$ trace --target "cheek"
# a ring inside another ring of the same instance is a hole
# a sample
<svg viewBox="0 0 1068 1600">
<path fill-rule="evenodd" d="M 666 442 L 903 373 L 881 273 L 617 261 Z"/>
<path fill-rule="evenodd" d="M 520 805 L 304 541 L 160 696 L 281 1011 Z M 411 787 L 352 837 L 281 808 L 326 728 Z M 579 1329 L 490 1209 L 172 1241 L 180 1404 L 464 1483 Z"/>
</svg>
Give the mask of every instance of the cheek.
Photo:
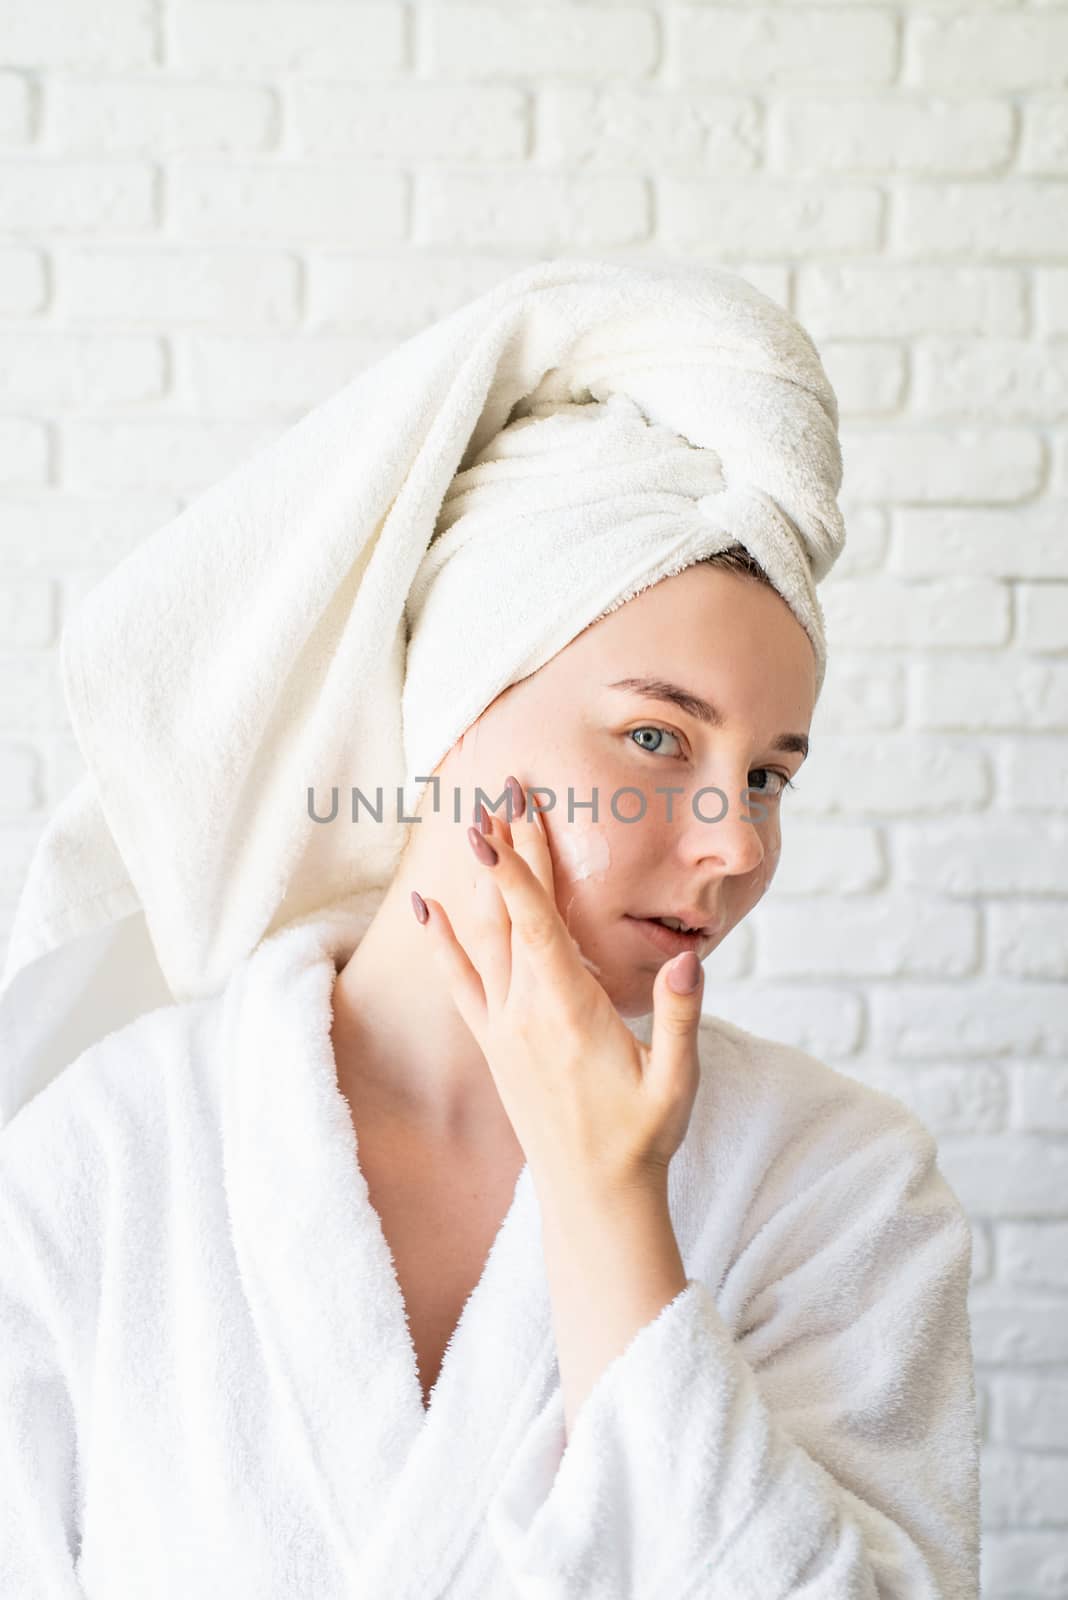
<svg viewBox="0 0 1068 1600">
<path fill-rule="evenodd" d="M 611 866 L 612 852 L 605 830 L 595 826 L 583 827 L 566 824 L 553 832 L 552 841 L 557 884 L 565 882 L 574 889 L 589 879 L 604 880 Z"/>
<path fill-rule="evenodd" d="M 755 871 L 753 883 L 753 903 L 765 894 L 776 872 L 781 854 L 781 834 L 777 821 L 774 826 L 769 828 L 768 835 L 763 839 L 764 849 L 764 858 Z"/>
</svg>

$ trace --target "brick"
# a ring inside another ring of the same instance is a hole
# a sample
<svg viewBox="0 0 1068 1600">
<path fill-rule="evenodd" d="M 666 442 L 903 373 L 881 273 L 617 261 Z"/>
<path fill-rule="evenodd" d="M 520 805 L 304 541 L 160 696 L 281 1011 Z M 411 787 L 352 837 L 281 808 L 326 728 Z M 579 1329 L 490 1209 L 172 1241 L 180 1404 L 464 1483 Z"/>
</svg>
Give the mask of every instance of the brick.
<svg viewBox="0 0 1068 1600">
<path fill-rule="evenodd" d="M 904 676 L 900 663 L 888 660 L 855 661 L 839 652 L 830 656 L 826 679 L 817 708 L 819 732 L 842 733 L 861 731 L 868 733 L 900 727 L 904 718 Z"/>
<path fill-rule="evenodd" d="M 824 264 L 809 263 L 799 268 L 797 304 L 801 322 L 819 336 L 863 337 L 877 331 L 880 337 L 903 337 L 929 333 L 952 334 L 1017 335 L 1028 326 L 1023 275 L 1015 268 L 976 266 L 960 267 L 878 263 Z M 1068 325 L 1068 292 L 1065 288 L 1066 321 Z"/>
<path fill-rule="evenodd" d="M 16 317 L 28 316 L 44 310 L 48 301 L 48 279 L 44 254 L 39 250 L 19 245 L 0 245 L 0 315 Z"/>
<path fill-rule="evenodd" d="M 899 827 L 898 864 L 903 883 L 952 895 L 995 894 L 1026 894 L 1046 896 L 1068 893 L 1068 823 L 1050 819 L 1040 831 L 1030 817 L 1021 821 L 993 813 L 975 817 L 958 816 L 950 823 L 933 822 Z"/>
<path fill-rule="evenodd" d="M 46 482 L 49 470 L 49 443 L 46 429 L 40 423 L 19 418 L 0 416 L 0 486 L 22 486 Z"/>
<path fill-rule="evenodd" d="M 976 1362 L 1000 1363 L 1025 1362 L 1032 1366 L 1041 1363 L 1068 1362 L 1068 1298 L 1061 1301 L 1022 1301 L 994 1293 L 988 1298 L 975 1296 L 968 1308 Z"/>
<path fill-rule="evenodd" d="M 42 160 L 30 163 L 0 162 L 0 228 L 44 230 L 58 234 L 97 230 L 148 231 L 156 224 L 155 176 L 150 165 L 130 161 L 90 162 Z"/>
<path fill-rule="evenodd" d="M 876 188 L 851 186 L 810 189 L 793 184 L 690 179 L 664 174 L 658 178 L 660 237 L 665 246 L 706 251 L 713 245 L 718 257 L 839 252 L 878 250 L 882 240 L 883 197 Z"/>
<path fill-rule="evenodd" d="M 1068 578 L 1068 543 L 1064 536 L 1064 511 L 1058 504 L 1048 503 L 1004 511 L 981 508 L 903 509 L 894 513 L 889 560 L 890 569 L 913 577 L 953 576 L 1039 579 Z"/>
<path fill-rule="evenodd" d="M 1006 179 L 994 182 L 981 181 L 960 185 L 930 183 L 903 188 L 897 194 L 897 209 L 892 230 L 892 247 L 905 254 L 1032 260 L 1033 256 L 1068 257 L 1068 183 Z"/>
<path fill-rule="evenodd" d="M 310 156 L 346 154 L 396 165 L 406 162 L 484 161 L 489 150 L 496 162 L 521 159 L 528 153 L 530 112 L 526 93 L 509 85 L 392 84 L 383 86 L 364 83 L 355 94 L 351 86 L 297 82 L 291 86 L 289 108 L 291 135 L 299 152 Z"/>
<path fill-rule="evenodd" d="M 6 733 L 34 734 L 40 729 L 56 729 L 67 726 L 66 708 L 59 671 L 59 661 L 57 652 L 35 653 L 6 650 L 0 660 L 0 730 Z"/>
<path fill-rule="evenodd" d="M 1041 333 L 1055 335 L 1068 334 L 1068 269 L 1053 268 L 1046 270 L 1037 270 L 1035 274 L 1035 292 L 1038 324 Z"/>
<path fill-rule="evenodd" d="M 362 80 L 404 69 L 407 60 L 406 7 L 363 0 L 357 5 L 317 0 L 315 4 L 283 3 L 212 0 L 176 0 L 169 13 L 171 57 L 177 67 L 237 73 L 287 73 Z"/>
<path fill-rule="evenodd" d="M 1042 584 L 1020 583 L 1016 588 L 1017 614 L 1017 641 L 1023 649 L 1040 651 L 1061 652 L 1068 650 L 1068 582 L 1051 582 Z"/>
<path fill-rule="evenodd" d="M 152 0 L 108 0 L 106 12 L 82 5 L 76 0 L 38 0 L 32 5 L 7 5 L 4 12 L 4 59 L 7 65 L 82 70 L 106 69 L 116 71 L 136 70 L 154 64 L 157 55 L 155 9 Z"/>
<path fill-rule="evenodd" d="M 304 335 L 258 340 L 189 334 L 183 342 L 183 367 L 196 415 L 201 418 L 298 417 L 352 381 L 359 371 L 387 352 L 388 343 L 369 334 L 359 338 Z"/>
<path fill-rule="evenodd" d="M 914 501 L 1013 502 L 1037 491 L 1042 481 L 1044 456 L 1041 440 L 1032 432 L 1018 428 L 983 427 L 944 429 L 913 426 L 883 429 L 851 427 L 840 430 L 848 493 L 863 499 L 903 502 Z"/>
<path fill-rule="evenodd" d="M 998 1056 L 1040 1051 L 1060 1055 L 1068 1052 L 1068 1017 L 1065 1012 L 1063 986 L 1038 983 L 1016 984 L 992 980 L 983 984 L 910 984 L 875 986 L 869 991 L 872 1049 L 908 1058 Z"/>
<path fill-rule="evenodd" d="M 11 146 L 29 143 L 34 136 L 35 112 L 35 98 L 29 80 L 13 72 L 0 71 L 0 144 Z"/>
<path fill-rule="evenodd" d="M 1018 1288 L 1060 1291 L 1068 1289 L 1068 1220 L 1001 1222 L 997 1230 L 997 1253 L 1000 1274 L 1005 1283 Z"/>
<path fill-rule="evenodd" d="M 863 1007 L 859 996 L 840 986 L 805 985 L 801 986 L 743 984 L 733 988 L 726 984 L 717 987 L 710 1008 L 716 1016 L 762 1037 L 793 1045 L 824 1060 L 847 1056 L 857 1048 L 862 1034 Z"/>
<path fill-rule="evenodd" d="M 845 543 L 837 558 L 829 578 L 830 586 L 854 577 L 876 572 L 883 566 L 887 548 L 889 527 L 887 514 L 884 508 L 841 504 L 847 532 Z M 829 591 L 829 587 L 821 590 L 821 600 Z"/>
<path fill-rule="evenodd" d="M 634 164 L 722 173 L 751 171 L 759 165 L 763 154 L 763 119 L 758 101 L 751 97 L 710 95 L 706 91 L 675 84 L 670 89 L 617 81 L 592 85 L 546 84 L 540 91 L 537 112 L 537 150 L 541 158 L 564 166 L 626 170 Z"/>
<path fill-rule="evenodd" d="M 5 498 L 0 525 L 0 561 L 8 571 L 21 570 L 34 574 L 60 571 L 76 563 L 112 567 L 152 531 L 173 519 L 180 509 L 178 500 L 161 493 L 123 494 L 114 498 L 80 499 L 55 492 L 30 499 Z"/>
<path fill-rule="evenodd" d="M 791 305 L 791 281 L 792 265 L 778 265 L 771 261 L 753 262 L 734 260 L 731 265 L 731 270 L 736 272 L 778 304 L 789 309 Z"/>
<path fill-rule="evenodd" d="M 1006 1529 L 1068 1523 L 1068 1456 L 1051 1456 L 993 1446 L 981 1454 L 980 1471 L 984 1529 Z M 985 1358 L 1013 1360 L 1012 1352 L 1017 1343 L 1026 1349 L 1029 1343 L 1023 1317 L 1007 1308 L 1002 1314 L 1007 1329 L 1020 1337 L 996 1340 L 993 1348 L 1006 1350 L 1006 1356 Z M 1068 1328 L 1068 1305 L 1053 1307 L 1034 1304 L 1024 1308 L 1041 1329 L 1051 1331 L 1058 1316 L 1062 1330 Z M 983 1339 L 985 1322 L 980 1312 L 978 1331 L 974 1309 L 971 1329 Z M 1068 1360 L 1068 1339 L 1062 1335 L 1060 1342 Z"/>
<path fill-rule="evenodd" d="M 1068 743 L 1062 738 L 1047 738 L 1026 734 L 1019 736 L 998 739 L 997 755 L 1001 807 L 1011 813 L 1068 810 Z"/>
<path fill-rule="evenodd" d="M 53 585 L 45 578 L 14 577 L 3 573 L 0 577 L 0 642 L 4 648 L 42 648 L 53 644 L 55 636 L 55 597 Z"/>
<path fill-rule="evenodd" d="M 1068 729 L 1068 663 L 1041 658 L 1024 658 L 1006 653 L 995 659 L 934 662 L 917 659 L 912 668 L 913 701 L 917 726 L 946 728 L 1003 729 L 1007 731 Z"/>
<path fill-rule="evenodd" d="M 790 86 L 885 84 L 893 80 L 898 64 L 898 39 L 894 19 L 888 12 L 865 8 L 853 16 L 839 9 L 806 8 L 801 13 L 761 8 L 678 6 L 673 8 L 673 65 L 679 78 L 770 88 Z"/>
<path fill-rule="evenodd" d="M 980 420 L 993 416 L 1003 421 L 1018 419 L 1056 420 L 1068 417 L 1068 347 L 1004 340 L 961 341 L 932 339 L 919 342 L 914 349 L 912 397 L 915 409 L 930 416 L 970 416 Z"/>
<path fill-rule="evenodd" d="M 247 153 L 267 148 L 278 140 L 279 109 L 276 91 L 259 85 L 214 85 L 210 83 L 176 82 L 160 78 L 132 83 L 59 78 L 52 87 L 50 105 L 51 138 L 60 148 L 82 152 L 111 151 L 125 154 L 162 155 L 193 153 Z"/>
<path fill-rule="evenodd" d="M 119 320 L 127 324 L 217 326 L 233 331 L 245 326 L 288 326 L 299 318 L 300 266 L 294 257 L 281 253 L 239 250 L 81 249 L 57 252 L 57 308 L 62 316 L 100 321 Z"/>
<path fill-rule="evenodd" d="M 289 243 L 295 236 L 303 241 L 369 245 L 400 240 L 407 231 L 407 178 L 399 173 L 354 173 L 346 165 L 237 163 L 224 167 L 189 161 L 173 168 L 170 174 L 170 202 L 173 225 L 181 235 L 248 241 L 256 239 Z"/>
<path fill-rule="evenodd" d="M 88 770 L 76 740 L 70 732 L 60 731 L 51 733 L 37 741 L 45 760 L 45 776 L 46 802 L 49 808 L 54 807 L 75 785 Z"/>
<path fill-rule="evenodd" d="M 1068 1179 L 1068 1141 L 1053 1141 L 1035 1136 L 1002 1133 L 986 1136 L 944 1136 L 939 1142 L 939 1167 L 968 1213 L 988 1217 L 1056 1215 L 1063 1207 L 1064 1186 Z"/>
<path fill-rule="evenodd" d="M 393 254 L 374 256 L 338 255 L 310 252 L 307 263 L 306 325 L 315 332 L 324 329 L 368 329 L 397 340 L 409 337 L 493 288 L 507 271 L 533 265 L 534 258 L 505 263 L 498 257 L 465 253 L 456 259 L 433 256 Z"/>
<path fill-rule="evenodd" d="M 987 908 L 990 958 L 994 969 L 1005 976 L 1068 979 L 1068 909 L 1065 905 L 1053 906 L 1026 903 L 1018 905 L 992 905 Z"/>
<path fill-rule="evenodd" d="M 862 894 L 882 885 L 887 874 L 884 854 L 877 831 L 870 826 L 836 821 L 832 824 L 801 820 L 794 814 L 784 831 L 783 849 L 774 881 L 776 896 L 824 894 Z"/>
<path fill-rule="evenodd" d="M 1058 87 L 1068 83 L 1068 16 L 1030 11 L 1026 14 L 998 16 L 964 15 L 949 18 L 911 17 L 906 36 L 906 80 L 919 86 L 961 90 L 975 89 L 1031 92 L 1040 87 Z"/>
<path fill-rule="evenodd" d="M 92 409 L 156 399 L 164 393 L 168 379 L 168 359 L 162 341 L 143 335 L 86 335 L 52 332 L 0 333 L 0 408 L 41 410 Z"/>
<path fill-rule="evenodd" d="M 473 78 L 520 76 L 526 79 L 547 76 L 644 76 L 656 67 L 659 55 L 659 17 L 645 7 L 615 4 L 605 9 L 533 5 L 514 8 L 458 4 L 447 7 L 428 7 L 423 13 L 425 69 L 431 76 Z"/>
<path fill-rule="evenodd" d="M 44 825 L 40 819 L 25 822 L 7 821 L 0 830 L 0 903 L 13 912 L 25 883 L 31 859 Z M 0 688 L 0 702 L 4 696 Z"/>
<path fill-rule="evenodd" d="M 1033 101 L 1024 107 L 1020 159 L 1022 171 L 1055 174 L 1068 174 L 1068 109 L 1062 96 L 1048 101 Z"/>
<path fill-rule="evenodd" d="M 635 242 L 648 237 L 650 225 L 648 188 L 641 178 L 622 175 L 588 176 L 527 171 L 507 174 L 486 171 L 418 176 L 416 192 L 417 243 L 450 244 L 486 248 L 504 238 L 524 248 L 571 250 Z"/>
<path fill-rule="evenodd" d="M 17 743 L 9 740 L 0 740 L 0 815 L 4 818 L 18 817 L 38 809 L 43 802 L 40 756 L 30 745 Z M 3 602 L 8 580 L 0 580 L 0 606 Z M 5 644 L 9 642 L 4 632 L 0 631 L 0 637 Z"/>
<path fill-rule="evenodd" d="M 766 903 L 756 913 L 759 975 L 773 979 L 806 977 L 843 978 L 915 976 L 926 977 L 963 976 L 976 971 L 979 964 L 978 917 L 973 908 L 948 906 L 935 901 L 883 895 L 874 904 L 861 901 L 832 901 L 829 905 Z"/>
<path fill-rule="evenodd" d="M 993 1263 L 993 1252 L 991 1240 L 992 1230 L 990 1224 L 980 1219 L 970 1219 L 972 1230 L 972 1261 L 971 1284 L 986 1283 L 992 1275 Z"/>
<path fill-rule="evenodd" d="M 995 1439 L 1037 1449 L 1059 1449 L 1068 1437 L 1068 1381 L 1051 1377 L 998 1376 L 991 1385 L 994 1404 L 992 1434 Z"/>
<path fill-rule="evenodd" d="M 209 420 L 174 419 L 128 422 L 69 420 L 62 427 L 60 449 L 64 488 L 105 493 L 122 489 L 161 489 L 187 496 L 204 491 L 278 436 L 282 423 L 221 423 Z"/>
<path fill-rule="evenodd" d="M 1068 1061 L 1054 1063 L 1024 1062 L 1014 1064 L 1011 1073 L 1012 1125 L 1023 1131 L 1068 1133 Z M 1062 907 L 1058 931 L 1055 935 L 1063 946 L 1065 942 L 1064 925 L 1066 920 Z"/>
<path fill-rule="evenodd" d="M 977 1061 L 963 1065 L 861 1063 L 850 1070 L 872 1088 L 890 1095 L 906 1106 L 936 1135 L 955 1133 L 998 1133 L 1005 1127 L 1007 1093 L 1004 1075 L 1000 1068 Z"/>
<path fill-rule="evenodd" d="M 821 175 L 828 172 L 863 173 L 895 172 L 924 175 L 987 173 L 1001 168 L 1011 159 L 1015 138 L 1013 108 L 1001 101 L 915 100 L 870 97 L 841 100 L 789 99 L 772 106 L 769 113 L 768 147 L 771 164 L 776 170 Z"/>
<path fill-rule="evenodd" d="M 812 740 L 812 751 L 782 806 L 792 825 L 796 812 L 855 815 L 859 812 L 885 816 L 957 814 L 962 810 L 974 810 L 988 805 L 993 789 L 987 757 L 970 742 L 943 738 L 933 739 L 911 731 L 905 736 L 884 735 L 874 742 L 868 732 L 853 736 L 822 732 Z"/>
<path fill-rule="evenodd" d="M 862 341 L 839 342 L 829 341 L 822 344 L 820 354 L 838 400 L 841 416 L 891 413 L 901 404 L 906 382 L 906 355 L 901 347 L 884 341 Z"/>
<path fill-rule="evenodd" d="M 1064 1532 L 1036 1531 L 1029 1532 L 991 1532 L 983 1537 L 981 1547 L 980 1584 L 983 1600 L 1017 1600 L 1064 1595 Z"/>
<path fill-rule="evenodd" d="M 832 577 L 821 592 L 830 649 L 842 646 L 851 649 L 938 649 L 1005 644 L 1010 636 L 1009 594 L 1005 585 L 995 580 L 963 578 L 957 580 L 905 582 L 888 576 L 841 582 Z"/>
</svg>

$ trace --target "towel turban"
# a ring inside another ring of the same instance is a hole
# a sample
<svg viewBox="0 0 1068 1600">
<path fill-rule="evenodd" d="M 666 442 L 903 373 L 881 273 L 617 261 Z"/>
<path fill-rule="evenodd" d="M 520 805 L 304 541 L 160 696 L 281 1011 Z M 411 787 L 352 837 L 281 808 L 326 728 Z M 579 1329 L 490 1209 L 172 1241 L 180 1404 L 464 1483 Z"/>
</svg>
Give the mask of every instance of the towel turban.
<svg viewBox="0 0 1068 1600">
<path fill-rule="evenodd" d="M 436 765 L 485 707 L 598 619 L 651 584 L 735 543 L 755 556 L 812 640 L 820 689 L 827 655 L 816 589 L 843 545 L 836 400 L 811 339 L 785 311 L 735 274 L 705 266 L 562 260 L 527 267 L 394 349 L 158 529 L 87 595 L 63 633 L 61 658 L 69 715 L 88 770 L 46 825 L 29 868 L 0 985 L 0 1123 L 92 1041 L 152 1006 L 213 993 L 267 934 L 337 903 L 367 916 L 387 887 L 408 830 L 405 814 Z M 381 821 L 350 819 L 351 790 L 381 801 Z M 321 823 L 337 787 L 338 815 Z"/>
</svg>

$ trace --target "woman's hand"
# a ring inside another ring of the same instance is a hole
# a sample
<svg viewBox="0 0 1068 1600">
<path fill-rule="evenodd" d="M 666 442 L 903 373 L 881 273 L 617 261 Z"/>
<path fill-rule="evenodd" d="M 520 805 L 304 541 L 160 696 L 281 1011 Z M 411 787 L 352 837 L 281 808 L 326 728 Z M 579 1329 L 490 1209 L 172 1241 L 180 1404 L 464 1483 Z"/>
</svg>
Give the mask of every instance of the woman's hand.
<svg viewBox="0 0 1068 1600">
<path fill-rule="evenodd" d="M 649 1047 L 636 1039 L 586 965 L 556 906 L 551 852 L 541 817 L 528 811 L 522 789 L 512 777 L 512 824 L 493 816 L 486 836 L 470 827 L 467 837 L 477 859 L 483 836 L 498 855 L 495 866 L 477 860 L 474 910 L 466 950 L 459 944 L 444 906 L 429 899 L 427 929 L 448 978 L 456 1007 L 483 1052 L 540 1193 L 621 1197 L 644 1185 L 665 1188 L 668 1164 L 686 1134 L 699 1082 L 698 1028 L 703 987 L 700 965 L 689 953 L 663 965 L 655 979 L 653 1028 Z M 666 983 L 670 967 L 697 965 L 697 985 L 690 994 L 677 993 Z"/>
</svg>

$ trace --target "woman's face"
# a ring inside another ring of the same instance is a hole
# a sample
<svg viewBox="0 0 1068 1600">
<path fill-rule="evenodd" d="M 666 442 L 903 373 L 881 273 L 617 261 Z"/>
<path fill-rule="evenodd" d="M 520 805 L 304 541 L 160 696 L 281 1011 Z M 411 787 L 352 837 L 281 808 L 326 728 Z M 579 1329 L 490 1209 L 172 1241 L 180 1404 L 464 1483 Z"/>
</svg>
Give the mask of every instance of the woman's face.
<svg viewBox="0 0 1068 1600">
<path fill-rule="evenodd" d="M 652 1008 L 652 981 L 669 955 L 652 942 L 639 919 L 667 914 L 713 926 L 696 950 L 704 960 L 764 895 L 778 865 L 783 784 L 799 771 L 802 750 L 775 748 L 783 735 L 807 737 L 815 702 L 816 662 L 808 636 L 780 596 L 765 586 L 731 572 L 698 565 L 654 585 L 587 629 L 534 674 L 500 694 L 450 752 L 440 768 L 444 792 L 457 783 L 469 814 L 478 786 L 495 801 L 509 772 L 542 793 L 559 909 L 581 952 L 622 1016 L 645 1016 Z M 718 726 L 678 704 L 640 692 L 633 679 L 675 685 L 717 709 Z"/>
</svg>

